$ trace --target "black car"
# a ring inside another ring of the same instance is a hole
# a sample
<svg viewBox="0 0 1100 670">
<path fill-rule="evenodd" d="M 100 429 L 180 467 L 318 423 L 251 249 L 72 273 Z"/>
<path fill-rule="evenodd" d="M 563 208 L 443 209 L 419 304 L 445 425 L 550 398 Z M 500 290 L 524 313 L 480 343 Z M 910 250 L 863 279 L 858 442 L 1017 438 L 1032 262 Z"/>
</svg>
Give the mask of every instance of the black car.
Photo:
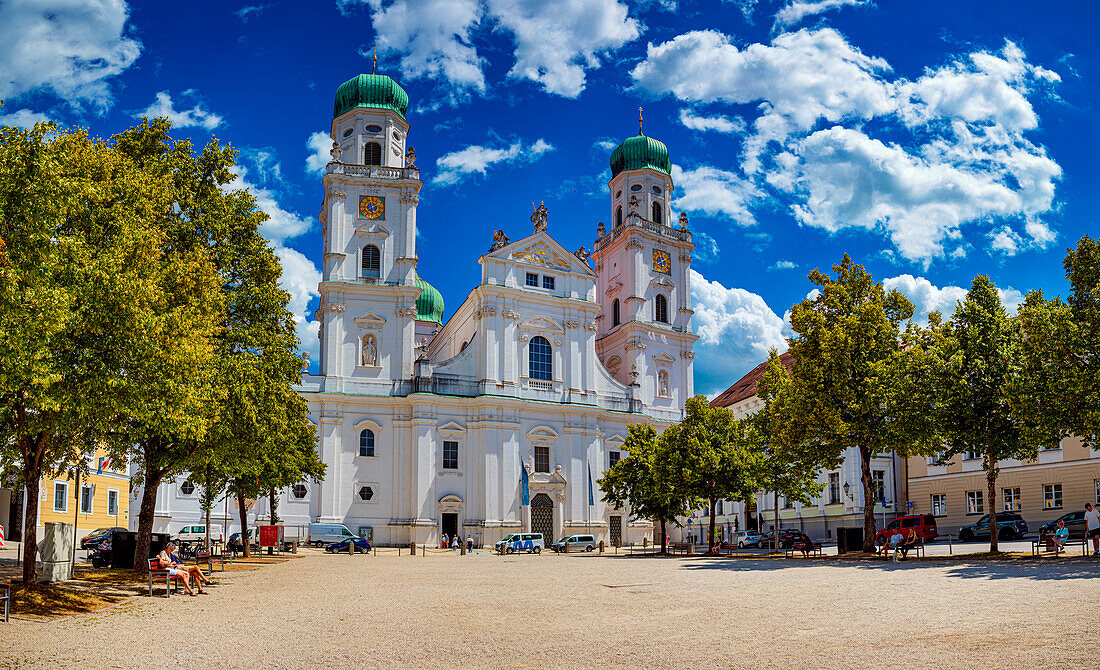
<svg viewBox="0 0 1100 670">
<path fill-rule="evenodd" d="M 1011 512 L 998 512 L 997 516 L 998 538 L 1006 540 L 1018 539 L 1024 536 L 1028 531 L 1027 524 L 1019 514 Z M 990 530 L 989 515 L 985 514 L 974 524 L 962 527 L 959 532 L 958 539 L 963 542 L 978 540 L 986 540 L 990 538 Z"/>
<path fill-rule="evenodd" d="M 1054 520 L 1044 524 L 1039 529 L 1039 534 L 1041 538 L 1052 536 L 1056 530 L 1058 521 L 1064 521 L 1068 531 L 1070 540 L 1077 540 L 1084 539 L 1086 535 L 1086 524 L 1083 510 L 1076 510 L 1078 511 L 1069 512 Z"/>
<path fill-rule="evenodd" d="M 365 539 L 358 537 L 344 539 L 342 541 L 331 543 L 326 546 L 325 551 L 329 553 L 348 553 L 349 549 L 349 542 L 354 542 L 354 553 L 370 553 L 371 549 L 370 543 Z"/>
<path fill-rule="evenodd" d="M 96 549 L 102 543 L 109 540 L 114 531 L 127 531 L 127 528 L 117 527 L 106 527 L 97 529 L 91 532 L 81 540 L 80 548 L 84 550 Z"/>
<path fill-rule="evenodd" d="M 779 535 L 779 549 L 787 549 L 793 546 L 803 535 L 800 530 L 785 528 L 780 530 Z M 769 549 L 773 547 L 774 530 L 769 530 L 761 536 L 758 546 L 762 548 Z"/>
</svg>

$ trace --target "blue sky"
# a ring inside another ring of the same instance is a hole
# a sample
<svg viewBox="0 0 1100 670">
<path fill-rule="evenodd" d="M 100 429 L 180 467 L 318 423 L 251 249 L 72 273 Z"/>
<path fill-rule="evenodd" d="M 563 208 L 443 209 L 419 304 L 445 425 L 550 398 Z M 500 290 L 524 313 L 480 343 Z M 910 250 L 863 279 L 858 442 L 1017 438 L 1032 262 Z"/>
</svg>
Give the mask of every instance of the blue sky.
<svg viewBox="0 0 1100 670">
<path fill-rule="evenodd" d="M 551 233 L 568 248 L 591 247 L 597 222 L 611 219 L 606 184 L 610 149 L 637 130 L 637 106 L 644 105 L 645 131 L 668 144 L 674 165 L 674 212 L 686 211 L 697 243 L 694 280 L 697 391 L 713 395 L 783 344 L 786 311 L 810 291 L 807 272 L 832 265 L 847 251 L 876 277 L 910 295 L 921 317 L 933 308 L 950 311 L 976 273 L 990 274 L 1011 306 L 1032 288 L 1064 296 L 1063 251 L 1084 234 L 1095 234 L 1098 129 L 1096 80 L 1100 73 L 1093 31 L 1100 13 L 1094 3 L 904 2 L 833 0 L 642 1 L 604 0 L 356 0 L 254 4 L 225 2 L 127 3 L 123 0 L 0 0 L 0 123 L 23 125 L 47 118 L 107 137 L 147 114 L 171 116 L 178 135 L 202 144 L 215 136 L 241 150 L 241 182 L 272 217 L 265 230 L 282 258 L 304 348 L 315 353 L 321 180 L 335 88 L 370 66 L 371 49 L 378 49 L 379 70 L 396 78 L 410 94 L 410 136 L 425 182 L 418 213 L 420 274 L 440 289 L 451 312 L 480 278 L 479 257 L 499 227 L 514 239 L 529 233 L 531 201 L 546 201 Z"/>
</svg>

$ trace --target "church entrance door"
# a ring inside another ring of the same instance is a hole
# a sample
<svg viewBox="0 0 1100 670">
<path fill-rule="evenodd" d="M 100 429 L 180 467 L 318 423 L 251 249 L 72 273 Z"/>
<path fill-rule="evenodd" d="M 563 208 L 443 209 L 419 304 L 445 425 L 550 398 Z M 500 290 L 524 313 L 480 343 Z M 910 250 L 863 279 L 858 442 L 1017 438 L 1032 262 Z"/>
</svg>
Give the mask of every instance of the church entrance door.
<svg viewBox="0 0 1100 670">
<path fill-rule="evenodd" d="M 449 539 L 454 537 L 457 532 L 458 526 L 458 514 L 454 513 L 442 513 L 442 532 L 447 535 Z"/>
<path fill-rule="evenodd" d="M 612 546 L 617 547 L 621 547 L 621 540 L 622 516 L 610 516 L 609 531 L 610 529 L 610 541 Z"/>
<path fill-rule="evenodd" d="M 554 534 L 553 502 L 549 496 L 544 493 L 538 493 L 531 500 L 531 532 L 536 533 L 542 533 L 545 546 L 549 546 L 555 539 Z"/>
</svg>

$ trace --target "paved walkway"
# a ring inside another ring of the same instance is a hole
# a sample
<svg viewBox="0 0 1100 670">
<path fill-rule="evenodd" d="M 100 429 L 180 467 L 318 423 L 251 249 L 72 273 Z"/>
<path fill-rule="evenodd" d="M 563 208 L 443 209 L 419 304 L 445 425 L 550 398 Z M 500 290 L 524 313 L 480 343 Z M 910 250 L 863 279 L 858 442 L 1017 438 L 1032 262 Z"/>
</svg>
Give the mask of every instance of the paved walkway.
<svg viewBox="0 0 1100 670">
<path fill-rule="evenodd" d="M 898 564 L 881 561 L 568 556 L 353 556 L 316 554 L 249 572 L 229 574 L 211 596 L 137 599 L 115 610 L 49 623 L 18 621 L 0 625 L 0 667 L 350 667 L 475 667 L 484 668 L 691 667 L 952 668 L 1095 667 L 1099 559 L 910 561 Z"/>
</svg>

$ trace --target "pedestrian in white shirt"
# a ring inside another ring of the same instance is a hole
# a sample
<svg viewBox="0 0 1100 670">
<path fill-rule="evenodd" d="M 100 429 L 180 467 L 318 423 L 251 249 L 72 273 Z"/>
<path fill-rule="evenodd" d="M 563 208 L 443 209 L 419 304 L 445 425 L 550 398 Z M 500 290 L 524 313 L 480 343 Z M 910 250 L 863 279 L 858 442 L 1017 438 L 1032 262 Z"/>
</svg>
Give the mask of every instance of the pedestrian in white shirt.
<svg viewBox="0 0 1100 670">
<path fill-rule="evenodd" d="M 1086 503 L 1085 508 L 1084 518 L 1086 522 L 1086 537 L 1092 539 L 1094 549 L 1093 556 L 1100 555 L 1100 513 L 1095 509 L 1091 503 Z"/>
</svg>

